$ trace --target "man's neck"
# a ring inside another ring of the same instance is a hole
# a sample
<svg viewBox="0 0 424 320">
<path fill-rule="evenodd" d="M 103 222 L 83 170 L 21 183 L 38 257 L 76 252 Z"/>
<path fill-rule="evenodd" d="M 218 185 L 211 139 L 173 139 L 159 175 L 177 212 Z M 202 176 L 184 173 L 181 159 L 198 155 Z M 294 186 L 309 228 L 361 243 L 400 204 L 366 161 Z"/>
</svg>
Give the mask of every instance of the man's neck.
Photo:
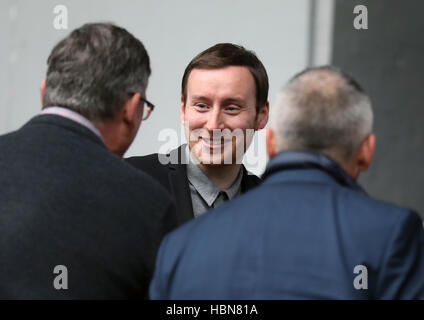
<svg viewBox="0 0 424 320">
<path fill-rule="evenodd" d="M 96 126 L 101 133 L 104 138 L 105 143 L 108 150 L 122 158 L 126 151 L 122 140 L 124 136 L 120 129 L 120 125 L 113 121 L 104 121 L 95 123 Z"/>
<path fill-rule="evenodd" d="M 230 188 L 236 180 L 239 173 L 241 169 L 241 164 L 235 164 L 213 165 L 209 165 L 199 164 L 199 166 L 205 175 L 217 186 L 222 190 Z"/>
</svg>

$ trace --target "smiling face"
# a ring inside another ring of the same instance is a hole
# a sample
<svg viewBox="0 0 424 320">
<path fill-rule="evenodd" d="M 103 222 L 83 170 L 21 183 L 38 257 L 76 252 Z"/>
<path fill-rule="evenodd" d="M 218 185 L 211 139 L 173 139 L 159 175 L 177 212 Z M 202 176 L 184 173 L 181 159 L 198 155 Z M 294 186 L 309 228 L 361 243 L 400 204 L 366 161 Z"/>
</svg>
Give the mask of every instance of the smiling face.
<svg viewBox="0 0 424 320">
<path fill-rule="evenodd" d="M 186 101 L 182 100 L 180 114 L 181 120 L 184 124 L 190 151 L 197 160 L 204 165 L 217 164 L 241 163 L 243 156 L 253 137 L 254 131 L 264 127 L 268 119 L 268 103 L 260 109 L 258 114 L 256 110 L 256 90 L 254 78 L 247 67 L 241 66 L 231 66 L 219 69 L 193 69 L 188 77 Z"/>
</svg>

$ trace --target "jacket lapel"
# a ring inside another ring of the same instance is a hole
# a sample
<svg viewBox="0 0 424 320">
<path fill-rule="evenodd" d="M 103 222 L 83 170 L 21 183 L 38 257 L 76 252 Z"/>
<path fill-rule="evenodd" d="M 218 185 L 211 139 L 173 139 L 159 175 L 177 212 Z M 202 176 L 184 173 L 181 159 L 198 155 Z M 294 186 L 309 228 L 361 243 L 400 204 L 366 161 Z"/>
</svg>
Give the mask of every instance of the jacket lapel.
<svg viewBox="0 0 424 320">
<path fill-rule="evenodd" d="M 176 207 L 178 222 L 180 225 L 194 218 L 193 208 L 187 175 L 187 171 L 185 158 L 185 145 L 181 145 L 178 149 L 171 151 L 170 159 L 177 159 L 176 163 L 172 162 L 168 164 L 169 173 L 168 174 L 169 184 L 171 188 L 171 192 L 174 196 L 174 200 Z M 171 154 L 175 152 L 179 154 Z"/>
<path fill-rule="evenodd" d="M 241 183 L 241 193 L 244 193 L 255 187 L 260 184 L 261 180 L 261 179 L 256 176 L 257 175 L 249 174 L 248 172 L 244 166 L 242 164 L 243 176 Z"/>
<path fill-rule="evenodd" d="M 179 225 L 180 225 L 194 218 L 193 208 L 187 175 L 187 161 L 185 153 L 185 144 L 170 152 L 171 163 L 167 164 L 169 171 L 168 176 L 171 193 L 174 197 L 174 202 L 176 206 L 177 217 Z M 245 167 L 242 165 L 243 175 L 241 183 L 241 192 L 244 193 L 258 185 L 262 181 L 255 175 L 249 175 Z"/>
</svg>

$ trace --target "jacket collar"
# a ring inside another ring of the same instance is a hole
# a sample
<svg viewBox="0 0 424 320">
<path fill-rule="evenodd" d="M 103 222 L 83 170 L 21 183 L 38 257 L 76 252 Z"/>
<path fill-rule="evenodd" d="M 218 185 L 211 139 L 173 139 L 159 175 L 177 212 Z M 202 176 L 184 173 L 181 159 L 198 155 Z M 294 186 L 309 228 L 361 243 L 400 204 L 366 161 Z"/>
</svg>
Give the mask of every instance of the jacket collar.
<svg viewBox="0 0 424 320">
<path fill-rule="evenodd" d="M 87 138 L 93 142 L 100 145 L 105 148 L 107 147 L 99 136 L 98 136 L 89 129 L 81 124 L 75 121 L 56 114 L 39 114 L 34 117 L 25 124 L 24 127 L 29 126 L 36 124 L 46 124 L 51 125 L 65 129 L 73 132 L 81 137 Z"/>
<path fill-rule="evenodd" d="M 86 118 L 82 115 L 72 110 L 63 107 L 55 106 L 51 106 L 53 107 L 48 107 L 42 110 L 40 114 L 51 114 L 60 116 L 71 120 L 76 122 L 85 127 L 91 131 L 95 134 L 105 143 L 102 135 L 100 132 L 91 121 Z"/>
<path fill-rule="evenodd" d="M 194 216 L 188 179 L 187 176 L 187 163 L 186 144 L 184 144 L 177 148 L 178 149 L 171 150 L 169 154 L 165 154 L 163 161 L 168 161 L 167 167 L 169 168 L 168 179 L 170 186 L 178 212 L 179 222 L 183 223 L 193 218 Z M 241 189 L 241 193 L 245 193 L 250 189 L 258 185 L 261 181 L 257 176 L 249 174 L 243 164 L 242 166 L 243 174 L 240 187 Z"/>
<path fill-rule="evenodd" d="M 292 150 L 290 151 L 284 151 L 279 153 L 272 158 L 268 164 L 264 174 L 262 178 L 265 179 L 278 172 L 289 170 L 316 169 L 324 172 L 335 180 L 338 184 L 364 193 L 366 192 L 358 185 L 356 181 L 347 174 L 339 164 L 327 156 L 319 152 L 298 150 Z"/>
</svg>

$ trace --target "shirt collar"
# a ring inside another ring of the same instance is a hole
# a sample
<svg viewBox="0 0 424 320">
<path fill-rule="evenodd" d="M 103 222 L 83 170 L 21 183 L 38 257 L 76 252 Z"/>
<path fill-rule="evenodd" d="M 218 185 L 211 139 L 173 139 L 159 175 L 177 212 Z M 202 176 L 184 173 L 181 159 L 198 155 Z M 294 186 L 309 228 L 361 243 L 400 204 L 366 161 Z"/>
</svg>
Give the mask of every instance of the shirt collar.
<svg viewBox="0 0 424 320">
<path fill-rule="evenodd" d="M 197 164 L 197 161 L 193 157 L 189 150 L 188 144 L 186 147 L 186 159 L 188 159 L 187 170 L 187 176 L 189 181 L 200 195 L 205 201 L 210 208 L 213 204 L 221 191 L 226 193 L 230 201 L 232 199 L 240 193 L 241 182 L 243 175 L 243 170 L 240 168 L 239 174 L 234 182 L 230 188 L 223 190 L 216 186 L 214 182 L 209 179 Z"/>
<path fill-rule="evenodd" d="M 96 128 L 92 122 L 80 114 L 76 112 L 66 108 L 57 106 L 52 106 L 54 107 L 49 107 L 43 110 L 42 110 L 40 114 L 51 114 L 60 116 L 69 119 L 78 123 L 85 127 L 91 131 L 101 139 L 103 143 L 105 143 L 104 139 L 102 135 L 98 129 Z"/>
</svg>

